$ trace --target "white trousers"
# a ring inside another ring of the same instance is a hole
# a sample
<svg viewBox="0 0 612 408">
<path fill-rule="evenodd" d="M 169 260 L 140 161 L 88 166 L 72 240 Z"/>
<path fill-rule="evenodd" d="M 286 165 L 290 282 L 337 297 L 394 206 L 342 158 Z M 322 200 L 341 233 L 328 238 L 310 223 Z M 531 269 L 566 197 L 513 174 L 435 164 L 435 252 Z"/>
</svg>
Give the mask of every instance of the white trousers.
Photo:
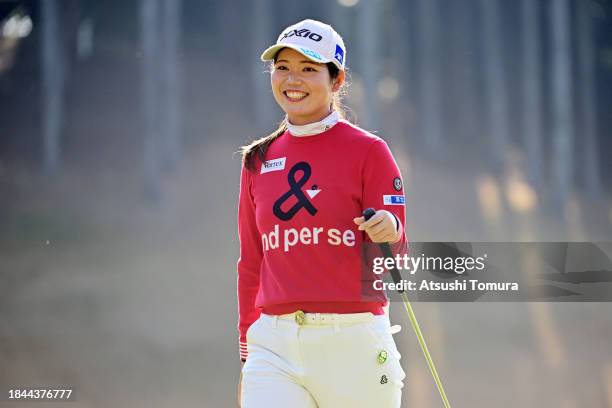
<svg viewBox="0 0 612 408">
<path fill-rule="evenodd" d="M 241 403 L 242 408 L 399 408 L 405 373 L 400 364 L 400 356 L 391 333 L 388 315 L 374 315 L 370 313 L 338 314 L 306 313 L 303 322 L 293 314 L 275 316 L 263 314 L 247 331 L 248 358 L 243 367 Z"/>
</svg>

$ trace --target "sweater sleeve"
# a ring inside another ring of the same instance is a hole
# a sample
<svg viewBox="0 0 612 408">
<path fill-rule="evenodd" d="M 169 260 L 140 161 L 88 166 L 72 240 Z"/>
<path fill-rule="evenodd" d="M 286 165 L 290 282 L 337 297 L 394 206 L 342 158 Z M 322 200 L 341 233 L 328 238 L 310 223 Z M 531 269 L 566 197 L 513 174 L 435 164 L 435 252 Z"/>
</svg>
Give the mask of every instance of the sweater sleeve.
<svg viewBox="0 0 612 408">
<path fill-rule="evenodd" d="M 259 289 L 260 279 L 260 269 L 263 257 L 259 232 L 257 227 L 255 215 L 255 206 L 251 190 L 251 178 L 249 172 L 243 167 L 241 173 L 238 213 L 238 232 L 240 244 L 240 256 L 237 262 L 237 282 L 238 314 L 239 348 L 241 360 L 245 361 L 247 357 L 246 333 L 251 324 L 258 319 L 261 312 L 255 306 L 255 300 Z"/>
<path fill-rule="evenodd" d="M 400 240 L 391 245 L 393 255 L 407 253 L 408 249 L 408 244 L 404 228 L 405 224 L 405 196 L 403 183 L 400 171 L 392 154 L 386 142 L 381 139 L 377 139 L 370 147 L 367 154 L 363 168 L 363 208 L 373 207 L 376 211 L 383 209 L 389 211 L 394 215 L 397 221 L 397 227 L 400 231 Z M 371 242 L 368 236 L 366 234 L 366 241 Z"/>
</svg>

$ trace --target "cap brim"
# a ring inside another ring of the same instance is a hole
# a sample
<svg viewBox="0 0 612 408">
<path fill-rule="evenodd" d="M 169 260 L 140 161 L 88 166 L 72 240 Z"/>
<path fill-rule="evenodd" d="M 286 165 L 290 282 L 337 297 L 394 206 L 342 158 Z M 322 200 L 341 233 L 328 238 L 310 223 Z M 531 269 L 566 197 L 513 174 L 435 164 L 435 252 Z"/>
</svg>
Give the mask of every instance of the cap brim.
<svg viewBox="0 0 612 408">
<path fill-rule="evenodd" d="M 300 53 L 306 57 L 314 62 L 319 63 L 326 63 L 333 62 L 332 60 L 326 59 L 319 54 L 307 48 L 289 44 L 276 44 L 266 49 L 260 56 L 262 61 L 267 61 L 274 60 L 275 56 L 281 49 L 286 48 L 290 48 Z"/>
</svg>

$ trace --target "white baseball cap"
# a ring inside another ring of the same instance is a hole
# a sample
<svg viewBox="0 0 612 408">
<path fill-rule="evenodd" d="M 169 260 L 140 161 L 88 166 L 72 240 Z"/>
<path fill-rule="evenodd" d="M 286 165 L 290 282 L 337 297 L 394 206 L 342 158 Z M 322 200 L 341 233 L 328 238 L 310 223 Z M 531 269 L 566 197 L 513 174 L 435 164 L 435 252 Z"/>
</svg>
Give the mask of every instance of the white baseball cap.
<svg viewBox="0 0 612 408">
<path fill-rule="evenodd" d="M 266 61 L 273 60 L 278 52 L 285 47 L 291 48 L 299 52 L 314 62 L 323 63 L 333 62 L 340 70 L 344 71 L 346 58 L 346 49 L 342 38 L 330 25 L 311 19 L 306 19 L 295 24 L 285 29 L 278 38 L 276 44 L 266 49 L 261 56 L 261 61 Z"/>
</svg>

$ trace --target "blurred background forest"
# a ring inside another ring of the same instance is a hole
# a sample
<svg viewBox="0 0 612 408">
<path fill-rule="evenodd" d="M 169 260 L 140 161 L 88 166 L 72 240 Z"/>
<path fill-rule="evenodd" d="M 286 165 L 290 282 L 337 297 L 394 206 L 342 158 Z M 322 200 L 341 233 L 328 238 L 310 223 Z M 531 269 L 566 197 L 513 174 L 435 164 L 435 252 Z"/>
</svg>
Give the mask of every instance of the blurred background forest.
<svg viewBox="0 0 612 408">
<path fill-rule="evenodd" d="M 73 385 L 78 407 L 136 406 L 233 407 L 239 367 L 236 324 L 235 265 L 238 255 L 236 216 L 240 161 L 238 147 L 275 129 L 282 116 L 272 97 L 267 67 L 258 58 L 263 49 L 274 42 L 283 28 L 306 17 L 331 23 L 345 39 L 350 80 L 346 102 L 352 120 L 388 141 L 403 173 L 406 188 L 407 234 L 414 241 L 612 241 L 612 112 L 612 0 L 317 0 L 305 1 L 85 0 L 2 0 L 0 8 L 0 385 Z M 419 303 L 414 306 L 453 406 L 505 406 L 612 407 L 612 307 L 607 303 Z M 392 305 L 392 321 L 405 327 L 396 337 L 407 375 L 403 401 L 406 407 L 439 407 L 434 383 L 399 304 Z"/>
</svg>

